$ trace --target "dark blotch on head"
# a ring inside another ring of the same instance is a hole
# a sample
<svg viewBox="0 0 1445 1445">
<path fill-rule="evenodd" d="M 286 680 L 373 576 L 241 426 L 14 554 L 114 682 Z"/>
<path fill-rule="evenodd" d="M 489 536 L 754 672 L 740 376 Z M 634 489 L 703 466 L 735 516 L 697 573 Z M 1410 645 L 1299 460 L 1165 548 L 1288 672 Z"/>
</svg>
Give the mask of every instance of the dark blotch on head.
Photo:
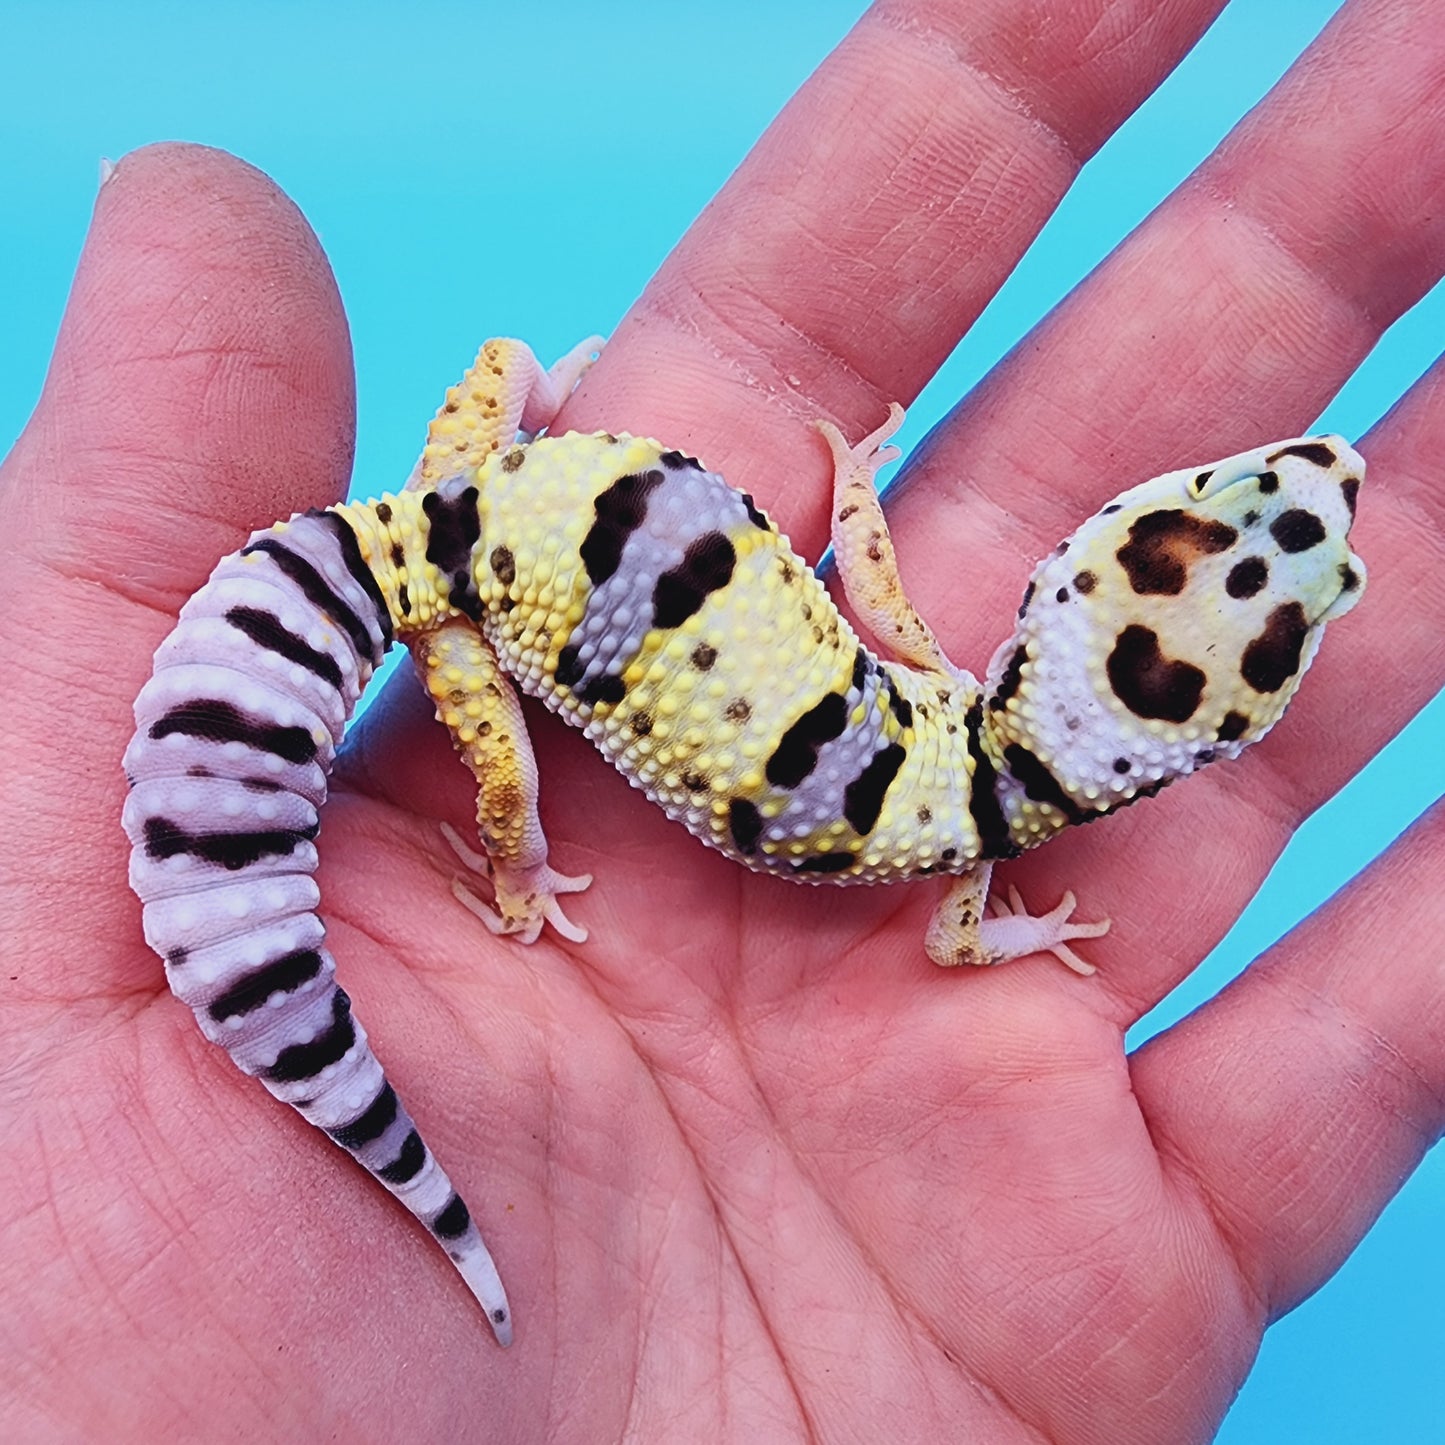
<svg viewBox="0 0 1445 1445">
<path fill-rule="evenodd" d="M 1359 584 L 1358 574 L 1346 563 L 1341 563 L 1339 569 L 1341 581 L 1341 590 L 1347 592 L 1355 590 Z"/>
<path fill-rule="evenodd" d="M 691 665 L 700 671 L 709 671 L 717 660 L 717 650 L 709 644 L 700 644 L 691 652 L 690 659 Z"/>
<path fill-rule="evenodd" d="M 1167 659 L 1162 653 L 1156 632 L 1137 624 L 1129 624 L 1119 635 L 1106 663 L 1111 686 L 1124 705 L 1138 716 L 1182 723 L 1191 718 L 1199 705 L 1206 679 L 1204 672 L 1188 662 Z"/>
<path fill-rule="evenodd" d="M 1360 485 L 1360 479 L 1352 477 L 1341 481 L 1341 491 L 1351 517 L 1355 517 L 1356 511 L 1357 497 Z"/>
<path fill-rule="evenodd" d="M 1325 540 L 1326 529 L 1318 516 L 1307 510 L 1296 508 L 1285 511 L 1272 521 L 1269 531 L 1283 551 L 1293 554 L 1309 550 Z"/>
<path fill-rule="evenodd" d="M 1337 459 L 1333 450 L 1323 443 L 1314 442 L 1292 444 L 1281 449 L 1266 458 L 1267 465 L 1273 465 L 1283 458 L 1294 456 L 1299 457 L 1321 468 L 1327 468 L 1333 466 Z"/>
<path fill-rule="evenodd" d="M 1265 585 L 1268 579 L 1268 564 L 1262 557 L 1252 556 L 1237 563 L 1230 571 L 1226 579 L 1225 588 L 1229 596 L 1237 600 L 1243 600 L 1254 597 Z"/>
<path fill-rule="evenodd" d="M 1309 628 L 1302 605 L 1296 601 L 1279 606 L 1272 611 L 1261 634 L 1247 645 L 1241 658 L 1241 676 L 1255 691 L 1266 694 L 1278 691 L 1299 669 L 1302 650 Z"/>
<path fill-rule="evenodd" d="M 1260 492 L 1267 495 L 1277 491 L 1279 483 L 1278 475 L 1273 471 L 1266 471 L 1259 473 L 1257 480 Z"/>
<path fill-rule="evenodd" d="M 1233 742 L 1243 735 L 1249 725 L 1249 719 L 1244 715 L 1235 711 L 1231 711 L 1226 714 L 1219 727 L 1216 734 L 1217 740 L 1221 742 Z"/>
<path fill-rule="evenodd" d="M 1184 591 L 1190 564 L 1198 557 L 1223 552 L 1237 540 L 1238 532 L 1224 522 L 1200 518 L 1180 509 L 1161 509 L 1144 515 L 1131 524 L 1128 541 L 1115 553 L 1137 595 L 1179 595 Z"/>
</svg>

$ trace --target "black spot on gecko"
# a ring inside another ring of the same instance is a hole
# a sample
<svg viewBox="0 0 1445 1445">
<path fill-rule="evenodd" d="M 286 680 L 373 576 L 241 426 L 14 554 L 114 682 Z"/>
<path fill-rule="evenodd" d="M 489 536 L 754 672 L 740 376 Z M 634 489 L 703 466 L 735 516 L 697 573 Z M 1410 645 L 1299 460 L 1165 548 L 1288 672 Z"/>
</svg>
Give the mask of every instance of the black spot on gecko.
<svg viewBox="0 0 1445 1445">
<path fill-rule="evenodd" d="M 144 831 L 147 855 L 157 860 L 187 854 L 232 871 L 243 869 L 265 857 L 290 855 L 300 843 L 315 836 L 315 829 L 302 831 L 281 829 L 245 833 L 189 834 L 173 822 L 163 818 L 153 818 L 146 821 Z"/>
<path fill-rule="evenodd" d="M 890 676 L 888 680 L 889 692 L 889 707 L 900 727 L 906 729 L 913 726 L 913 705 L 897 691 L 893 680 Z"/>
<path fill-rule="evenodd" d="M 1277 491 L 1279 483 L 1277 473 L 1268 470 L 1260 473 L 1257 479 L 1259 489 L 1262 494 L 1270 495 Z"/>
<path fill-rule="evenodd" d="M 926 825 L 932 821 L 932 811 L 927 805 L 918 807 L 916 815 L 920 824 Z"/>
<path fill-rule="evenodd" d="M 189 950 L 181 946 L 175 946 L 166 950 L 165 955 L 165 964 L 171 968 L 180 968 L 185 964 L 189 956 Z"/>
<path fill-rule="evenodd" d="M 1085 813 L 1066 792 L 1058 780 L 1036 754 L 1020 744 L 1007 745 L 1004 751 L 1005 760 L 1013 776 L 1024 788 L 1027 797 L 1036 802 L 1044 803 L 1061 811 L 1071 824 L 1084 820 Z"/>
<path fill-rule="evenodd" d="M 326 1130 L 333 1140 L 344 1148 L 354 1151 L 381 1137 L 396 1119 L 398 1112 L 398 1099 L 391 1085 L 384 1082 L 374 1099 L 350 1124 Z"/>
<path fill-rule="evenodd" d="M 843 817 L 861 835 L 868 835 L 876 825 L 888 792 L 906 758 L 906 750 L 901 744 L 892 743 L 875 754 L 861 772 L 844 790 Z"/>
<path fill-rule="evenodd" d="M 392 508 L 385 501 L 376 503 L 373 510 L 378 521 L 384 525 L 389 525 L 393 516 Z"/>
<path fill-rule="evenodd" d="M 1180 595 L 1184 590 L 1188 576 L 1188 567 L 1198 557 L 1223 552 L 1237 540 L 1238 532 L 1226 523 L 1203 519 L 1180 509 L 1162 509 L 1142 515 L 1130 525 L 1128 541 L 1115 554 L 1125 571 L 1132 589 L 1138 595 Z"/>
<path fill-rule="evenodd" d="M 748 800 L 735 798 L 729 804 L 729 826 L 734 845 L 741 854 L 752 854 L 755 850 L 762 831 L 763 821 L 758 808 Z"/>
<path fill-rule="evenodd" d="M 173 707 L 151 726 L 148 734 L 154 741 L 173 735 L 193 736 L 204 740 L 222 743 L 235 741 L 298 764 L 310 763 L 316 757 L 317 745 L 307 729 L 296 726 L 284 726 L 263 722 L 248 716 L 230 703 L 216 699 L 197 699 Z"/>
<path fill-rule="evenodd" d="M 857 862 L 856 856 L 848 852 L 835 852 L 824 854 L 816 854 L 802 859 L 795 864 L 795 872 L 802 873 L 835 874 L 848 870 Z"/>
<path fill-rule="evenodd" d="M 575 690 L 577 698 L 590 704 L 602 703 L 614 705 L 622 701 L 626 694 L 626 685 L 622 677 L 616 674 L 603 673 L 591 679 Z"/>
<path fill-rule="evenodd" d="M 402 568 L 405 564 L 405 554 L 403 546 L 400 542 L 395 542 L 390 549 L 390 558 L 394 567 L 398 569 Z"/>
<path fill-rule="evenodd" d="M 1025 617 L 1034 596 L 1036 584 L 1031 580 L 1025 590 L 1017 615 L 1020 621 Z"/>
<path fill-rule="evenodd" d="M 580 646 L 576 644 L 568 644 L 559 652 L 554 678 L 557 685 L 571 688 L 583 676 L 583 668 L 580 662 Z"/>
<path fill-rule="evenodd" d="M 1057 603 L 1062 604 L 1067 602 L 1070 594 L 1067 587 L 1060 587 L 1055 594 L 1055 599 Z"/>
<path fill-rule="evenodd" d="M 489 564 L 494 576 L 505 586 L 510 586 L 516 579 L 515 556 L 506 546 L 498 545 L 490 553 Z"/>
<path fill-rule="evenodd" d="M 1115 514 L 1122 509 L 1122 504 L 1117 502 L 1104 506 L 1098 514 L 1102 516 Z"/>
<path fill-rule="evenodd" d="M 315 518 L 332 532 L 336 539 L 343 562 L 349 574 L 366 595 L 374 610 L 382 633 L 384 648 L 395 639 L 389 609 L 376 578 L 364 560 L 356 534 L 346 518 L 336 511 L 312 511 L 305 514 Z"/>
<path fill-rule="evenodd" d="M 665 465 L 676 468 L 685 467 L 700 471 L 704 470 L 702 463 L 696 458 L 687 455 L 678 450 L 671 450 L 660 454 L 659 460 Z"/>
<path fill-rule="evenodd" d="M 617 571 L 626 541 L 643 523 L 651 494 L 664 482 L 664 473 L 654 469 L 645 473 L 624 475 L 596 497 L 594 505 L 595 520 L 580 546 L 579 553 L 593 586 L 599 586 Z"/>
<path fill-rule="evenodd" d="M 426 1157 L 426 1150 L 417 1131 L 413 1129 L 408 1132 L 395 1159 L 375 1172 L 380 1179 L 391 1184 L 403 1184 L 415 1177 L 422 1170 Z"/>
<path fill-rule="evenodd" d="M 456 570 L 450 579 L 451 584 L 447 603 L 473 622 L 479 622 L 482 614 L 481 602 L 475 587 L 474 579 L 468 566 Z"/>
<path fill-rule="evenodd" d="M 1010 839 L 1006 818 L 996 792 L 997 772 L 982 743 L 983 704 L 981 698 L 972 704 L 965 717 L 968 751 L 974 765 L 969 794 L 969 810 L 980 838 L 981 856 L 988 858 L 1006 858 L 1016 856 L 1020 850 Z M 951 850 L 945 850 L 941 856 L 946 861 L 950 861 Z"/>
<path fill-rule="evenodd" d="M 1213 468 L 1199 472 L 1193 480 L 1193 487 L 1196 492 L 1202 492 L 1213 474 Z"/>
<path fill-rule="evenodd" d="M 1268 565 L 1263 557 L 1251 556 L 1237 563 L 1226 577 L 1225 590 L 1230 597 L 1239 600 L 1250 599 L 1260 592 L 1268 580 Z"/>
<path fill-rule="evenodd" d="M 1351 477 L 1344 479 L 1341 483 L 1341 491 L 1351 517 L 1355 516 L 1356 512 L 1357 498 L 1360 482 L 1358 478 Z"/>
<path fill-rule="evenodd" d="M 480 518 L 477 506 L 479 492 L 475 486 L 468 486 L 449 499 L 444 499 L 439 492 L 427 492 L 422 499 L 422 509 L 430 524 L 425 555 L 427 560 L 444 573 L 451 574 L 464 569 L 468 570 L 472 550 L 480 537 Z"/>
<path fill-rule="evenodd" d="M 727 585 L 731 578 L 736 562 L 735 548 L 724 533 L 714 530 L 697 538 L 687 547 L 681 564 L 658 577 L 653 594 L 653 626 L 660 628 L 676 628 L 700 610 L 711 593 Z"/>
<path fill-rule="evenodd" d="M 843 523 L 857 513 L 859 507 L 855 504 L 849 504 L 841 509 L 837 515 L 837 520 Z"/>
<path fill-rule="evenodd" d="M 1271 522 L 1269 531 L 1285 553 L 1295 554 L 1310 550 L 1325 539 L 1326 529 L 1318 516 L 1307 510 L 1296 508 L 1283 512 Z"/>
<path fill-rule="evenodd" d="M 1231 711 L 1226 714 L 1219 727 L 1216 734 L 1217 740 L 1221 742 L 1231 742 L 1241 737 L 1249 725 L 1249 719 L 1244 715 L 1235 711 Z"/>
<path fill-rule="evenodd" d="M 771 525 L 767 516 L 755 504 L 754 500 L 750 494 L 744 492 L 739 494 L 749 519 L 755 526 L 764 531 L 771 531 Z"/>
<path fill-rule="evenodd" d="M 445 1206 L 431 1223 L 432 1232 L 440 1239 L 454 1239 L 460 1237 L 466 1233 L 471 1223 L 470 1213 L 458 1194 L 453 1193 Z"/>
<path fill-rule="evenodd" d="M 707 778 L 699 772 L 691 771 L 682 774 L 680 781 L 683 787 L 693 793 L 706 791 L 709 786 Z"/>
<path fill-rule="evenodd" d="M 290 993 L 317 977 L 322 968 L 322 956 L 314 950 L 298 950 L 262 966 L 212 1001 L 208 1008 L 210 1016 L 215 1022 L 242 1016 L 264 1006 L 274 993 Z"/>
<path fill-rule="evenodd" d="M 1359 584 L 1358 574 L 1347 564 L 1341 563 L 1339 567 L 1342 591 L 1346 592 L 1353 591 Z"/>
<path fill-rule="evenodd" d="M 1254 690 L 1263 694 L 1276 692 L 1298 671 L 1304 642 L 1308 634 L 1308 624 L 1302 605 L 1296 601 L 1274 608 L 1266 622 L 1264 631 L 1247 645 L 1241 659 L 1241 675 Z"/>
<path fill-rule="evenodd" d="M 1096 574 L 1088 570 L 1082 570 L 1075 575 L 1073 581 L 1074 587 L 1079 593 L 1086 595 L 1091 594 L 1097 584 Z"/>
<path fill-rule="evenodd" d="M 382 649 L 378 648 L 361 619 L 343 598 L 338 595 L 320 573 L 308 560 L 284 546 L 274 538 L 266 537 L 242 549 L 241 555 L 261 554 L 267 556 L 282 573 L 295 583 L 309 602 L 319 611 L 333 620 L 348 636 L 357 655 L 368 658 L 375 664 L 380 662 Z"/>
<path fill-rule="evenodd" d="M 1266 463 L 1271 466 L 1283 458 L 1294 456 L 1299 457 L 1321 468 L 1328 468 L 1334 465 L 1337 459 L 1335 452 L 1325 444 L 1316 442 L 1292 444 L 1281 449 L 1266 458 Z"/>
<path fill-rule="evenodd" d="M 654 724 L 654 720 L 651 714 L 644 711 L 640 711 L 632 715 L 628 721 L 628 726 L 635 736 L 647 736 L 651 734 Z"/>
<path fill-rule="evenodd" d="M 1123 757 L 1118 757 L 1113 760 L 1112 766 L 1115 773 L 1121 775 L 1127 774 L 1131 771 L 1132 765 L 1131 761 L 1127 758 Z"/>
<path fill-rule="evenodd" d="M 506 473 L 513 473 L 521 467 L 525 460 L 525 449 L 520 446 L 513 446 L 502 458 L 500 464 L 501 470 Z"/>
<path fill-rule="evenodd" d="M 1182 723 L 1191 718 L 1199 705 L 1206 679 L 1202 670 L 1187 662 L 1168 659 L 1163 655 L 1156 632 L 1137 624 L 1129 624 L 1119 635 L 1106 663 L 1107 674 L 1114 692 L 1127 707 L 1138 716 Z"/>
<path fill-rule="evenodd" d="M 710 670 L 717 660 L 717 649 L 707 644 L 699 644 L 692 652 L 689 659 L 693 667 L 704 672 Z"/>
<path fill-rule="evenodd" d="M 869 671 L 869 659 L 865 651 L 860 647 L 855 653 L 851 671 L 850 688 L 854 691 L 862 691 Z"/>
<path fill-rule="evenodd" d="M 752 709 L 750 704 L 745 698 L 739 697 L 729 702 L 724 711 L 724 715 L 727 720 L 740 724 L 745 722 L 751 717 Z"/>
<path fill-rule="evenodd" d="M 256 608 L 236 606 L 226 611 L 225 620 L 258 646 L 300 666 L 339 691 L 342 686 L 342 671 L 333 657 L 309 646 L 304 640 L 288 630 L 274 614 Z"/>
<path fill-rule="evenodd" d="M 1007 701 L 1015 695 L 1020 687 L 1022 670 L 1028 659 L 1028 650 L 1026 644 L 1020 644 L 1015 650 L 1000 679 L 999 685 L 989 701 L 989 710 L 998 711 L 1003 709 Z"/>
<path fill-rule="evenodd" d="M 313 1077 L 324 1069 L 339 1062 L 355 1044 L 355 1029 L 350 1013 L 350 999 L 343 989 L 336 988 L 332 1005 L 332 1023 L 320 1036 L 306 1043 L 291 1046 L 281 1050 L 274 1065 L 264 1071 L 265 1077 L 274 1082 L 294 1082 Z"/>
<path fill-rule="evenodd" d="M 766 764 L 765 773 L 768 781 L 776 787 L 796 788 L 809 776 L 817 764 L 819 747 L 840 736 L 846 725 L 848 713 L 846 698 L 841 694 L 829 693 L 802 715 L 786 730 Z"/>
</svg>

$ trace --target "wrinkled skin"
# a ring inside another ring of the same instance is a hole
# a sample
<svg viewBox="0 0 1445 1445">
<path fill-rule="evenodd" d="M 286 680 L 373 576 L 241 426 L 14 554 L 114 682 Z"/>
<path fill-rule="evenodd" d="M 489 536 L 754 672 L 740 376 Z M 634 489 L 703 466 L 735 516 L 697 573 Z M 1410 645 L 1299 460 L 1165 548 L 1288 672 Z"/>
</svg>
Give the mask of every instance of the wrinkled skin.
<svg viewBox="0 0 1445 1445">
<path fill-rule="evenodd" d="M 225 154 L 168 145 L 129 155 L 102 192 L 43 399 L 4 467 L 3 576 L 27 604 L 4 694 L 4 1148 L 0 1434 L 9 1439 L 280 1438 L 543 1440 L 1207 1440 L 1248 1369 L 1266 1324 L 1329 1278 L 1443 1126 L 1445 1066 L 1441 901 L 1445 822 L 1438 807 L 1338 899 L 1201 1011 L 1128 1058 L 1121 1035 L 1223 935 L 1301 818 L 1344 782 L 1438 689 L 1445 660 L 1441 532 L 1445 372 L 1431 373 L 1361 445 L 1371 464 L 1354 541 L 1372 571 L 1366 604 L 1334 629 L 1289 716 L 1252 754 L 1002 871 L 1041 906 L 1070 886 L 1115 929 L 1089 948 L 1093 980 L 1033 958 L 987 973 L 940 973 L 920 950 L 934 889 L 802 890 L 752 876 L 687 839 L 554 719 L 532 709 L 556 865 L 598 877 L 573 914 L 594 930 L 586 946 L 494 940 L 454 903 L 439 819 L 470 824 L 471 786 L 409 677 L 366 718 L 343 761 L 321 839 L 323 898 L 341 971 L 389 1069 L 484 1226 L 517 1308 L 518 1344 L 502 1353 L 436 1245 L 345 1158 L 203 1042 L 142 941 L 119 822 L 131 702 L 180 603 L 252 526 L 339 496 L 348 477 L 354 402 L 346 322 L 316 239 L 270 181 Z M 1077 170 L 1209 21 L 1214 3 L 899 3 L 880 4 L 800 94 L 640 299 L 562 422 L 657 434 L 748 487 L 810 556 L 824 541 L 828 455 L 807 421 L 824 413 L 855 437 L 917 391 L 997 287 Z M 1445 33 L 1438 2 L 1355 0 L 1269 101 L 929 439 L 891 513 L 911 592 L 954 656 L 977 667 L 1005 631 L 1030 563 L 1127 480 L 1305 429 L 1387 324 L 1436 280 L 1445 263 Z"/>
</svg>

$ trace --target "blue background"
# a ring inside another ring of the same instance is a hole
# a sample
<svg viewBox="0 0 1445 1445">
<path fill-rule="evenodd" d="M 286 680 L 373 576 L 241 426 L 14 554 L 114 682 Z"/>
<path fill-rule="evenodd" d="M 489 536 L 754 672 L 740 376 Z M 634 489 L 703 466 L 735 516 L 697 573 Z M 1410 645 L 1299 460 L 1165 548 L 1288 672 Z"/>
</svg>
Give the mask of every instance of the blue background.
<svg viewBox="0 0 1445 1445">
<path fill-rule="evenodd" d="M 483 334 L 523 335 L 547 358 L 589 330 L 609 331 L 674 242 L 792 92 L 865 8 L 860 0 L 598 4 L 554 1 L 545 7 L 289 3 L 204 7 L 178 3 L 0 3 L 0 272 L 5 284 L 0 372 L 0 446 L 18 433 L 38 393 L 96 187 L 98 161 L 158 138 L 186 138 L 229 148 L 271 173 L 301 206 L 325 244 L 349 311 L 359 382 L 358 490 L 369 494 L 406 477 L 442 388 L 462 371 Z M 1220 1441 L 1420 1441 L 1442 1438 L 1445 1162 L 1436 1150 L 1331 1285 L 1268 1333 L 1257 1368 L 1222 1429 Z M 1321 28 L 1336 6 L 1328 0 L 1236 0 L 1192 55 L 1090 165 L 1015 274 L 913 409 L 903 441 L 910 445 L 1199 161 Z M 1247 914 L 1204 966 L 1135 1031 L 1135 1043 L 1205 999 L 1381 850 L 1445 788 L 1445 696 L 1305 828 Z M 1445 329 L 1445 289 L 1439 288 L 1391 331 L 1325 414 L 1324 426 L 1357 437 L 1432 360 Z M 496 285 L 445 290 L 467 248 L 482 245 Z M 473 121 L 480 93 L 505 126 L 482 137 Z M 519 192 L 527 206 L 498 208 L 502 194 Z"/>
</svg>

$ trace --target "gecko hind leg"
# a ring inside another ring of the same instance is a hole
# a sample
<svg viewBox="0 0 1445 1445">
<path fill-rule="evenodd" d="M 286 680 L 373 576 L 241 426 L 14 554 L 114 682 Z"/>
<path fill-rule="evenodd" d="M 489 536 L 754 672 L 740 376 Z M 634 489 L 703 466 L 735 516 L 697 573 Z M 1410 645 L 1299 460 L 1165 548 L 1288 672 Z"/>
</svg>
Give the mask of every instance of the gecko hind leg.
<svg viewBox="0 0 1445 1445">
<path fill-rule="evenodd" d="M 518 697 L 486 640 L 467 619 L 455 618 L 408 641 L 416 668 L 459 754 L 471 770 L 478 784 L 477 823 L 482 852 L 472 849 L 447 823 L 441 826 L 444 835 L 466 868 L 491 880 L 495 904 L 487 905 L 457 879 L 452 891 L 493 933 L 515 935 L 525 942 L 535 941 L 545 923 L 571 942 L 586 941 L 586 930 L 569 921 L 557 896 L 584 890 L 591 882 L 590 874 L 574 877 L 558 873 L 548 865 L 548 848 L 537 811 L 538 776 Z"/>
<path fill-rule="evenodd" d="M 947 658 L 933 631 L 907 599 L 875 481 L 877 471 L 900 456 L 899 448 L 886 444 L 904 422 L 905 410 L 894 402 L 885 423 L 851 448 L 835 424 L 821 420 L 814 424 L 829 445 L 835 467 L 831 529 L 839 576 L 851 606 L 872 636 L 902 662 L 929 672 L 960 679 L 961 674 Z"/>
<path fill-rule="evenodd" d="M 1010 886 L 1008 903 L 993 898 L 994 916 L 985 914 L 992 863 L 982 863 L 956 879 L 933 915 L 926 935 L 925 950 L 931 961 L 944 966 L 969 965 L 990 966 L 1037 952 L 1049 952 L 1077 974 L 1092 975 L 1096 969 L 1066 946 L 1072 940 L 1103 936 L 1111 927 L 1108 919 L 1090 923 L 1071 921 L 1076 902 L 1073 892 L 1066 892 L 1058 905 L 1046 915 L 1030 915 L 1017 889 Z"/>
</svg>

